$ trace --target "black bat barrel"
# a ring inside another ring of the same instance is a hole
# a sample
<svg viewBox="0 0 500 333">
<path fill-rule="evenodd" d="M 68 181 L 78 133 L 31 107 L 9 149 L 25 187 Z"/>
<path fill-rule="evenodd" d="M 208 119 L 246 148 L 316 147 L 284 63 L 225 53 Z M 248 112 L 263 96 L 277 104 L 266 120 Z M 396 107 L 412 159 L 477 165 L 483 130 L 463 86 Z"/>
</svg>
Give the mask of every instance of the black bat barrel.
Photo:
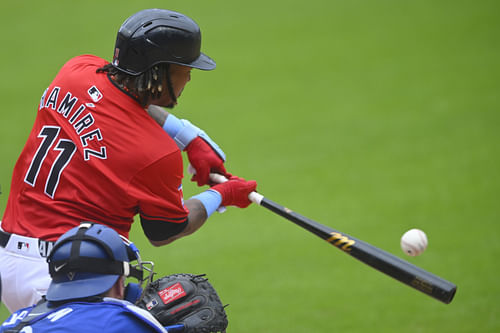
<svg viewBox="0 0 500 333">
<path fill-rule="evenodd" d="M 456 285 L 395 256 L 372 245 L 314 221 L 299 214 L 266 198 L 263 198 L 260 205 L 289 220 L 330 243 L 346 253 L 366 264 L 392 277 L 401 282 L 442 302 L 448 304 L 452 301 L 457 289 Z"/>
</svg>

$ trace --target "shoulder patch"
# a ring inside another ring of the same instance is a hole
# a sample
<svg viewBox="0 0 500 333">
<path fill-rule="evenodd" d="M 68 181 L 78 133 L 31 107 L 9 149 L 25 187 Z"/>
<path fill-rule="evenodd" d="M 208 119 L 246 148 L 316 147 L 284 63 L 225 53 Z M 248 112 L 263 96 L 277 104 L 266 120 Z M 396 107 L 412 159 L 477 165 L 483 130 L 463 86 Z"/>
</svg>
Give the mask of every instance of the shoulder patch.
<svg viewBox="0 0 500 333">
<path fill-rule="evenodd" d="M 102 94 L 94 84 L 93 86 L 88 89 L 88 93 L 91 98 L 94 102 L 97 102 L 102 99 L 103 95 Z"/>
</svg>

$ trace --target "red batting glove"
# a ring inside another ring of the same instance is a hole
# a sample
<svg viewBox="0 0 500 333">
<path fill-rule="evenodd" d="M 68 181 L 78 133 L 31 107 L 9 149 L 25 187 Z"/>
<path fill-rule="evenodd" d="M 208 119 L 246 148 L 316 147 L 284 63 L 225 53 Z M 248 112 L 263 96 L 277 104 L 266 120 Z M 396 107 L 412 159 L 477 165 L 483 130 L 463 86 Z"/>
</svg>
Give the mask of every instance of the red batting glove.
<svg viewBox="0 0 500 333">
<path fill-rule="evenodd" d="M 214 184 L 210 182 L 209 175 L 212 172 L 222 174 L 228 178 L 232 175 L 228 174 L 224 166 L 222 158 L 213 150 L 209 144 L 199 137 L 197 137 L 191 141 L 185 149 L 190 163 L 196 171 L 196 174 L 192 176 L 191 181 L 196 181 L 199 186 Z"/>
<path fill-rule="evenodd" d="M 256 190 L 257 184 L 255 180 L 247 181 L 242 178 L 232 176 L 228 181 L 211 187 L 214 190 L 220 193 L 222 197 L 222 201 L 221 206 L 236 206 L 241 208 L 245 208 L 251 204 L 251 202 L 248 197 L 250 193 Z"/>
</svg>

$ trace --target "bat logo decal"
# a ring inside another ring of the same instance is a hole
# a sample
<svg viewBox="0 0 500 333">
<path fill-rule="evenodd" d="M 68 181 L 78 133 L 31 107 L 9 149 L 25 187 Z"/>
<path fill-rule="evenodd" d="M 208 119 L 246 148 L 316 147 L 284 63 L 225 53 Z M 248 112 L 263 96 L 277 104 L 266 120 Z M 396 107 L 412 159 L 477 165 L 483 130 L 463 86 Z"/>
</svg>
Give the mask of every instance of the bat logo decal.
<svg viewBox="0 0 500 333">
<path fill-rule="evenodd" d="M 337 232 L 334 232 L 330 233 L 331 237 L 327 239 L 327 243 L 328 242 L 342 250 L 346 252 L 350 252 L 352 250 L 351 246 L 355 244 L 355 241 Z"/>
</svg>

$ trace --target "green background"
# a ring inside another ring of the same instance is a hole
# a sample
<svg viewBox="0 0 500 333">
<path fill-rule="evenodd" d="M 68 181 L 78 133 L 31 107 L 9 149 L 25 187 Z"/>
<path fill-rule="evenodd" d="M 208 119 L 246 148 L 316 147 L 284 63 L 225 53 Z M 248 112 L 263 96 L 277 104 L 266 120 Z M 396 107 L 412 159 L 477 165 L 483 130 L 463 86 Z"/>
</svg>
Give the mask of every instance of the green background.
<svg viewBox="0 0 500 333">
<path fill-rule="evenodd" d="M 204 128 L 228 154 L 227 168 L 234 174 L 257 181 L 262 194 L 310 218 L 378 246 L 459 285 L 454 301 L 447 306 L 402 284 L 353 259 L 313 235 L 255 204 L 246 209 L 229 208 L 225 214 L 215 214 L 199 232 L 160 249 L 150 246 L 135 223 L 131 237 L 142 250 L 143 257 L 154 260 L 159 275 L 181 272 L 207 273 L 224 302 L 228 304 L 229 332 L 487 332 L 500 331 L 499 238 L 500 68 L 500 5 L 499 1 L 432 0 L 410 1 L 393 0 L 225 1 L 4 1 L 0 6 L 1 81 L 0 140 L 0 215 L 5 209 L 13 167 L 31 128 L 39 99 L 62 64 L 73 56 L 88 53 L 111 59 L 117 29 L 126 17 L 143 8 L 158 7 L 180 11 L 196 19 L 203 31 L 203 50 L 218 62 L 214 72 L 195 71 L 174 113 Z M 424 230 L 429 238 L 429 249 L 420 257 L 405 257 L 398 244 L 402 233 L 415 226 Z M 186 198 L 200 191 L 185 177 L 184 187 Z M 9 313 L 1 307 L 0 320 L 5 320 Z"/>
</svg>

